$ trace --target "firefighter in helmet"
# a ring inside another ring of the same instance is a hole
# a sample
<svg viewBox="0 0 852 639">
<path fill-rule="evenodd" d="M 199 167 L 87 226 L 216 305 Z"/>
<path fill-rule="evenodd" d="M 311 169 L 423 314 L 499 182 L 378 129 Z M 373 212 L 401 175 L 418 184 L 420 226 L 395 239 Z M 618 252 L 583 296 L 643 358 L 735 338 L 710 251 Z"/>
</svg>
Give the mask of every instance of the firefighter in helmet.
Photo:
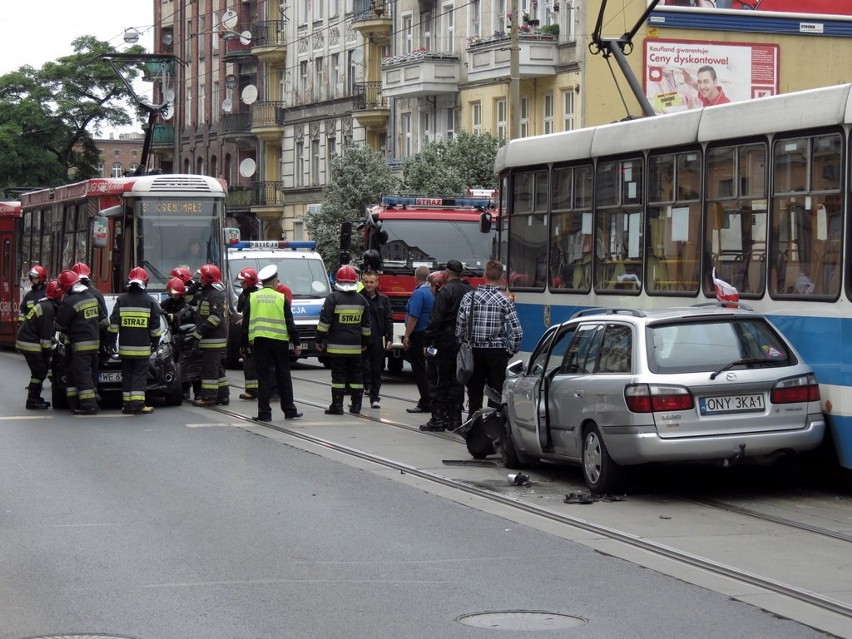
<svg viewBox="0 0 852 639">
<path fill-rule="evenodd" d="M 196 347 L 201 351 L 201 395 L 194 400 L 193 405 L 200 407 L 229 404 L 229 386 L 225 371 L 223 360 L 227 348 L 228 336 L 226 289 L 221 280 L 221 273 L 219 267 L 213 264 L 206 264 L 199 269 L 200 287 L 197 297 L 196 326 L 192 336 L 196 341 Z"/>
<path fill-rule="evenodd" d="M 22 301 L 19 311 L 19 321 L 23 322 L 24 320 L 35 305 L 44 298 L 48 279 L 48 275 L 46 269 L 40 265 L 34 265 L 28 273 L 28 277 L 31 283 L 31 289 L 27 292 Z"/>
<path fill-rule="evenodd" d="M 43 383 L 48 374 L 55 333 L 54 320 L 59 301 L 62 297 L 63 291 L 57 280 L 52 280 L 47 284 L 43 298 L 31 308 L 21 324 L 17 334 L 16 349 L 23 354 L 31 372 L 26 403 L 26 409 L 46 409 L 51 405 L 42 399 L 41 395 Z"/>
</svg>

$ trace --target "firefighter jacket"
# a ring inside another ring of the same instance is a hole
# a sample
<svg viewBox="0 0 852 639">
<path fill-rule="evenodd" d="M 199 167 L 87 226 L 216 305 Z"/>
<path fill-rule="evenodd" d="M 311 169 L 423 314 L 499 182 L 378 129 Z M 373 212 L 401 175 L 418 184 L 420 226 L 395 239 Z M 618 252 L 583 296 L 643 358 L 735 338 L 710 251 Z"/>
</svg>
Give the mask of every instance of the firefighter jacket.
<svg viewBox="0 0 852 639">
<path fill-rule="evenodd" d="M 22 323 L 29 313 L 41 299 L 45 297 L 46 285 L 41 283 L 32 286 L 31 290 L 26 293 L 21 303 L 19 311 L 19 321 Z"/>
<path fill-rule="evenodd" d="M 214 349 L 223 350 L 227 349 L 228 333 L 228 324 L 226 314 L 226 297 L 225 286 L 220 282 L 205 285 L 201 288 L 196 296 L 197 303 L 196 316 L 196 327 L 191 337 L 199 341 L 199 347 L 203 349 Z"/>
<path fill-rule="evenodd" d="M 237 312 L 244 313 L 247 307 L 248 300 L 250 295 L 262 289 L 260 284 L 257 285 L 243 288 L 238 297 L 236 307 Z"/>
<path fill-rule="evenodd" d="M 88 351 L 98 351 L 100 343 L 101 310 L 97 300 L 84 285 L 75 284 L 69 293 L 67 293 L 59 305 L 55 319 L 55 325 L 57 330 L 64 333 L 73 351 L 81 352 Z"/>
<path fill-rule="evenodd" d="M 195 324 L 194 314 L 196 310 L 187 303 L 184 297 L 174 298 L 170 297 L 160 303 L 162 312 L 166 315 L 167 320 L 174 333 L 179 332 L 181 325 L 190 324 Z"/>
<path fill-rule="evenodd" d="M 270 287 L 264 287 L 258 291 L 252 292 L 248 297 L 248 303 L 244 309 L 242 337 L 241 342 L 243 346 L 254 346 L 255 339 L 259 337 L 289 342 L 294 338 L 298 338 L 297 328 L 294 321 L 290 305 L 285 295 Z"/>
<path fill-rule="evenodd" d="M 132 285 L 128 290 L 117 298 L 110 319 L 108 338 L 110 346 L 114 349 L 118 338 L 118 353 L 121 358 L 149 358 L 153 346 L 157 345 L 162 334 L 160 305 L 138 285 Z"/>
<path fill-rule="evenodd" d="M 54 325 L 55 314 L 58 304 L 54 299 L 44 298 L 31 309 L 19 327 L 16 343 L 16 349 L 23 353 L 48 353 L 52 348 L 56 329 Z"/>
<path fill-rule="evenodd" d="M 432 310 L 430 321 L 425 333 L 426 343 L 437 346 L 456 343 L 456 322 L 459 311 L 460 302 L 465 294 L 472 289 L 468 283 L 458 279 L 450 279 L 437 293 Z"/>
<path fill-rule="evenodd" d="M 368 303 L 361 294 L 355 291 L 342 291 L 336 290 L 327 296 L 322 307 L 316 333 L 316 343 L 325 345 L 325 352 L 331 356 L 345 356 L 360 355 L 363 346 L 368 344 L 371 332 L 368 308 Z"/>
<path fill-rule="evenodd" d="M 91 295 L 97 299 L 100 310 L 99 328 L 104 332 L 108 329 L 109 321 L 108 311 L 103 293 L 95 287 L 91 281 L 85 282 L 85 284 Z"/>
</svg>

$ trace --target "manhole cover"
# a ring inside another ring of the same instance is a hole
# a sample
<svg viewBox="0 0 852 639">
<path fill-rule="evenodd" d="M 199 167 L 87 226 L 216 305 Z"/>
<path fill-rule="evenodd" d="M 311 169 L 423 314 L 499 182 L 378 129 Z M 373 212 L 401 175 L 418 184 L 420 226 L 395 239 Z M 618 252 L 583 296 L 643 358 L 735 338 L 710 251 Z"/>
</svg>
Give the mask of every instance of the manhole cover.
<svg viewBox="0 0 852 639">
<path fill-rule="evenodd" d="M 134 639 L 134 637 L 114 635 L 92 634 L 62 634 L 60 635 L 52 635 L 33 637 L 26 638 L 29 639 Z"/>
<path fill-rule="evenodd" d="M 587 620 L 581 617 L 541 611 L 499 611 L 468 614 L 457 618 L 458 622 L 468 626 L 501 630 L 524 631 L 551 630 L 577 627 L 586 624 Z"/>
</svg>

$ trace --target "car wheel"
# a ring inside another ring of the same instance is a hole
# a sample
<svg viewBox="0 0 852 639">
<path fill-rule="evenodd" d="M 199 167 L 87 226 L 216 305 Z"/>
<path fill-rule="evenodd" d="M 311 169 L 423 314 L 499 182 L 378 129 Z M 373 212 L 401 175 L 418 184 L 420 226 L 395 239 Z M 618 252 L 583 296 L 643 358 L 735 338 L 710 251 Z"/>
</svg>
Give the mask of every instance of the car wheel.
<svg viewBox="0 0 852 639">
<path fill-rule="evenodd" d="M 610 457 L 600 433 L 599 428 L 593 423 L 585 431 L 582 450 L 582 460 L 584 480 L 591 492 L 597 494 L 602 494 L 612 492 L 618 488 L 621 480 L 621 469 Z"/>
<path fill-rule="evenodd" d="M 387 357 L 387 370 L 391 373 L 398 373 L 402 372 L 404 364 L 404 359 L 401 357 Z"/>
<path fill-rule="evenodd" d="M 510 469 L 521 469 L 527 467 L 532 461 L 529 457 L 518 452 L 513 439 L 511 427 L 508 418 L 506 418 L 502 429 L 499 446 L 500 454 L 502 462 L 505 468 Z"/>
</svg>

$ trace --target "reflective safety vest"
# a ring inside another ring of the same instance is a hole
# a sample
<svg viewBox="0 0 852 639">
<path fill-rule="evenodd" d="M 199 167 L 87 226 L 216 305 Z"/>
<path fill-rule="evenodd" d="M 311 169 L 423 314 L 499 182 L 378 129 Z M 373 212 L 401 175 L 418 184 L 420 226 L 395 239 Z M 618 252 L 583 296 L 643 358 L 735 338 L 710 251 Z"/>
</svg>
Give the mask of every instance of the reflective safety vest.
<svg viewBox="0 0 852 639">
<path fill-rule="evenodd" d="M 249 344 L 254 344 L 255 339 L 259 337 L 285 341 L 289 341 L 289 337 L 285 314 L 286 296 L 269 287 L 265 287 L 260 290 L 252 293 L 248 298 L 249 314 L 248 339 Z"/>
</svg>

